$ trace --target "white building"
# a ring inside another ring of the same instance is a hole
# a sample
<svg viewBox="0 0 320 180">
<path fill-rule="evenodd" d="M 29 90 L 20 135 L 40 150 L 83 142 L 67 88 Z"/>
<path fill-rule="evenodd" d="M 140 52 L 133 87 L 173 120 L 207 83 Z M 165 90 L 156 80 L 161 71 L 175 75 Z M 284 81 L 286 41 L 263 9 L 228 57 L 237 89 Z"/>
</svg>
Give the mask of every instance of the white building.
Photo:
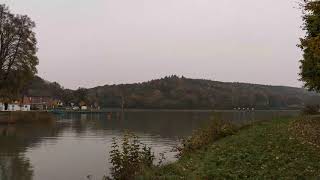
<svg viewBox="0 0 320 180">
<path fill-rule="evenodd" d="M 31 109 L 31 105 L 29 104 L 27 105 L 26 103 L 25 105 L 21 105 L 21 111 L 30 111 Z"/>
<path fill-rule="evenodd" d="M 7 110 L 4 103 L 0 103 L 0 111 L 30 111 L 31 109 L 31 105 L 29 104 L 24 104 L 20 105 L 19 103 L 11 103 L 7 105 Z"/>
<path fill-rule="evenodd" d="M 16 103 L 11 103 L 13 104 L 8 104 L 8 108 L 7 111 L 21 111 L 21 109 L 20 105 Z"/>
<path fill-rule="evenodd" d="M 0 102 L 0 111 L 4 111 L 5 107 L 3 103 Z"/>
<path fill-rule="evenodd" d="M 72 107 L 72 110 L 79 110 L 80 108 L 76 106 Z"/>
</svg>

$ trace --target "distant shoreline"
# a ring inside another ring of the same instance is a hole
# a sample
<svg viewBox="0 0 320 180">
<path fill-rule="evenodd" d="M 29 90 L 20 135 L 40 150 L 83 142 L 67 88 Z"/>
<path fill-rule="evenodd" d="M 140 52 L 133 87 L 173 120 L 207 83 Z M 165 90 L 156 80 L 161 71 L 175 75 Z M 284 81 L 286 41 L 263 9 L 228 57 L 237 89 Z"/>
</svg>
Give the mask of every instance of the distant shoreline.
<svg viewBox="0 0 320 180">
<path fill-rule="evenodd" d="M 253 110 L 246 110 L 248 109 L 242 110 L 244 109 L 238 110 L 224 110 L 204 109 L 125 109 L 122 111 L 127 112 L 285 112 L 289 111 L 292 112 L 297 111 L 295 112 L 299 112 L 302 110 L 284 109 L 279 110 L 275 109 L 270 109 L 261 110 L 263 109 Z M 30 113 L 46 113 L 44 112 L 51 113 L 57 112 L 76 113 L 91 113 L 89 112 L 96 113 L 101 113 L 116 112 L 120 112 L 123 110 L 119 109 L 115 109 L 111 108 L 110 109 L 94 110 L 76 110 L 78 111 L 72 110 L 41 110 L 21 111 L 0 111 L 0 114 L 5 114 L 17 112 Z"/>
<path fill-rule="evenodd" d="M 285 109 L 279 110 L 223 110 L 205 109 L 124 109 L 123 112 L 289 112 L 300 112 L 300 110 Z M 122 112 L 122 111 L 121 109 L 104 109 L 100 110 L 91 110 L 93 111 L 88 110 L 84 111 L 63 110 L 59 110 L 56 112 L 74 113 L 99 113 L 118 112 Z M 56 111 L 47 111 L 50 112 L 54 112 Z"/>
</svg>

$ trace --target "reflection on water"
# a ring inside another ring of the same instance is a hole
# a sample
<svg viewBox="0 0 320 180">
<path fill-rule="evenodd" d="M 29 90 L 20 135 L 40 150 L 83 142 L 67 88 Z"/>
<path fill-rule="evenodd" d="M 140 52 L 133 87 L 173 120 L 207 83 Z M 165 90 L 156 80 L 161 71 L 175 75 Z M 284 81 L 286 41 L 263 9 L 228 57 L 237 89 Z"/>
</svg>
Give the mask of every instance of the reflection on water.
<svg viewBox="0 0 320 180">
<path fill-rule="evenodd" d="M 31 180 L 33 176 L 33 171 L 30 164 L 29 160 L 19 154 L 17 155 L 10 156 L 10 155 L 1 154 L 0 159 L 0 172 L 1 176 L 0 179 L 7 180 Z"/>
<path fill-rule="evenodd" d="M 119 113 L 81 114 L 75 113 L 58 116 L 55 124 L 31 124 L 4 126 L 0 126 L 0 180 L 29 180 L 33 179 L 38 180 L 75 180 L 84 179 L 88 175 L 94 175 L 98 179 L 105 174 L 109 174 L 109 167 L 108 152 L 110 151 L 111 141 L 113 137 L 119 137 L 123 134 L 124 130 L 129 130 L 139 136 L 143 142 L 151 146 L 156 155 L 162 152 L 166 152 L 165 154 L 169 162 L 174 160 L 175 153 L 170 151 L 174 146 L 178 144 L 180 138 L 190 135 L 192 131 L 206 124 L 212 117 L 216 118 L 229 120 L 237 122 L 250 121 L 258 119 L 266 120 L 281 116 L 294 115 L 298 113 L 292 111 L 272 112 L 268 111 L 252 112 L 223 112 L 219 113 L 199 112 L 148 112 L 128 112 L 124 114 Z"/>
</svg>

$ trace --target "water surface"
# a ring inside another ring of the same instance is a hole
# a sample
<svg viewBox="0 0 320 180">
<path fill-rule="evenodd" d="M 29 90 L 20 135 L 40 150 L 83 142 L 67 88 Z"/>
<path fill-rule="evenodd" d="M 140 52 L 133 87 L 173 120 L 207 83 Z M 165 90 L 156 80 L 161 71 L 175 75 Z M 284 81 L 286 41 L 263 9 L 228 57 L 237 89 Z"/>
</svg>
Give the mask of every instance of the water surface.
<svg viewBox="0 0 320 180">
<path fill-rule="evenodd" d="M 113 113 L 85 114 L 71 113 L 58 116 L 56 123 L 44 124 L 40 123 L 30 124 L 4 126 L 0 126 L 0 180 L 77 180 L 86 179 L 86 175 L 93 175 L 96 179 L 100 179 L 104 175 L 109 175 L 109 170 L 110 166 L 108 153 L 110 150 L 111 142 L 113 137 L 120 138 L 127 129 L 140 137 L 141 141 L 151 146 L 156 156 L 164 152 L 168 162 L 174 161 L 175 153 L 170 151 L 179 143 L 179 139 L 191 135 L 192 131 L 207 124 L 212 118 L 216 118 L 230 120 L 236 122 L 241 122 L 258 120 L 266 120 L 284 116 L 294 116 L 298 113 L 294 111 L 267 111 L 245 112 L 236 112 L 228 111 L 216 113 L 201 111 L 186 112 L 146 111 L 138 111 L 140 112 Z"/>
</svg>

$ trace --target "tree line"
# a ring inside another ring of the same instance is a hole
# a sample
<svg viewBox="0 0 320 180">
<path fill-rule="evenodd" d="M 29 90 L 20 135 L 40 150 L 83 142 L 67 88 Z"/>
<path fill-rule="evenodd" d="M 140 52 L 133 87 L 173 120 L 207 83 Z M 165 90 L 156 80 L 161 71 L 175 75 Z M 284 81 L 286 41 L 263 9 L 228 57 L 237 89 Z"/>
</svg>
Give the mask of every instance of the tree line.
<svg viewBox="0 0 320 180">
<path fill-rule="evenodd" d="M 67 105 L 73 104 L 77 105 L 82 103 L 91 107 L 110 108 L 120 108 L 123 104 L 125 108 L 165 109 L 232 109 L 236 108 L 275 109 L 300 109 L 306 104 L 318 104 L 320 101 L 320 96 L 314 92 L 309 92 L 302 88 L 298 88 L 279 86 L 271 86 L 242 83 L 229 83 L 199 79 L 192 79 L 171 75 L 163 78 L 142 83 L 113 85 L 106 85 L 88 89 L 82 88 L 75 90 L 65 89 L 56 82 L 51 83 L 37 77 L 28 85 L 24 94 L 28 95 L 49 96 L 62 100 Z"/>
</svg>

